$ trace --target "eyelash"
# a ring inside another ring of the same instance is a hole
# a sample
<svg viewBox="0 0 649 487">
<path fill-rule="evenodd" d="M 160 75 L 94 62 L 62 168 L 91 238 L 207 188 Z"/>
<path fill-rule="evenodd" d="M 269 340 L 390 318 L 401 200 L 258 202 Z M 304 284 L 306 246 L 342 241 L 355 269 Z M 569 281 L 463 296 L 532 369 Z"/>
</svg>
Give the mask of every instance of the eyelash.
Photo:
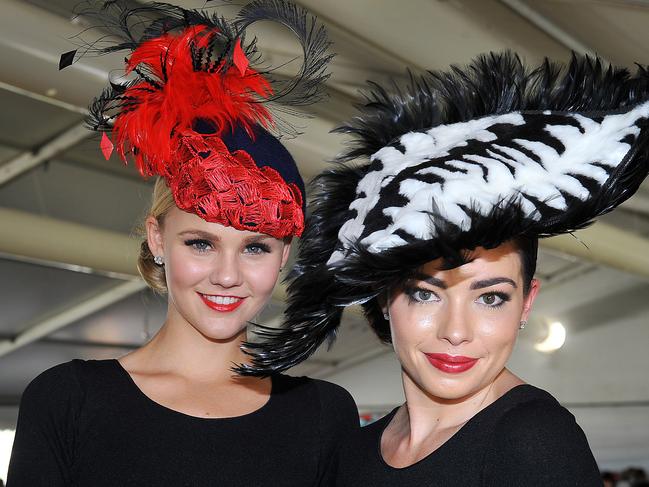
<svg viewBox="0 0 649 487">
<path fill-rule="evenodd" d="M 439 297 L 433 290 L 417 287 L 411 287 L 403 289 L 410 303 L 419 304 L 425 304 L 439 301 Z M 506 293 L 494 291 L 482 294 L 478 299 L 478 301 L 488 296 L 495 296 L 501 300 L 497 304 L 477 303 L 490 308 L 494 309 L 501 307 L 511 300 L 511 296 Z M 431 297 L 435 297 L 436 299 L 429 300 L 417 299 L 416 295 L 419 293 L 423 293 L 430 294 Z"/>
<path fill-rule="evenodd" d="M 204 253 L 208 251 L 212 246 L 210 242 L 204 239 L 192 239 L 185 241 L 185 246 L 193 247 L 196 251 L 200 253 Z"/>
<path fill-rule="evenodd" d="M 418 287 L 408 287 L 403 290 L 408 298 L 409 303 L 420 304 L 424 304 L 439 301 L 439 296 L 435 292 L 431 290 Z M 418 293 L 427 293 L 431 295 L 431 297 L 437 298 L 433 300 L 426 300 L 418 299 L 414 296 Z"/>
<path fill-rule="evenodd" d="M 479 300 L 487 296 L 494 296 L 500 299 L 500 302 L 496 304 L 479 303 L 477 303 L 490 308 L 499 308 L 501 307 L 511 300 L 511 296 L 506 293 L 494 291 L 495 292 L 489 292 L 481 295 L 478 299 Z"/>
<path fill-rule="evenodd" d="M 208 240 L 202 239 L 191 239 L 184 242 L 186 246 L 193 247 L 196 251 L 200 253 L 204 253 L 212 248 L 212 244 Z M 257 255 L 264 253 L 271 253 L 271 247 L 263 243 L 252 243 L 245 246 L 245 252 L 250 254 Z"/>
<path fill-rule="evenodd" d="M 256 255 L 258 255 L 264 253 L 269 253 L 271 252 L 271 248 L 267 245 L 262 243 L 253 243 L 246 246 L 246 250 L 248 251 L 252 249 L 259 249 L 257 250 L 249 253 Z"/>
</svg>

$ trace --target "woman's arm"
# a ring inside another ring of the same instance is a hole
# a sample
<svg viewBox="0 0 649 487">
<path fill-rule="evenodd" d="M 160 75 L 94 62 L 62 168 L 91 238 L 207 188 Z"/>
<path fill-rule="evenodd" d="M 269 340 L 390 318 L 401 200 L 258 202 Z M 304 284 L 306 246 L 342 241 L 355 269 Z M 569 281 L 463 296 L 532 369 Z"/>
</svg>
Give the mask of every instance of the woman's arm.
<svg viewBox="0 0 649 487">
<path fill-rule="evenodd" d="M 74 462 L 75 428 L 81 397 L 80 388 L 71 362 L 54 367 L 43 373 L 31 382 L 24 392 L 21 401 L 16 433 L 8 472 L 7 487 L 51 487 L 68 486 L 72 484 L 72 466 Z"/>
<path fill-rule="evenodd" d="M 491 449 L 487 452 L 486 479 L 485 485 L 502 487 L 515 486 L 538 487 L 601 487 L 602 483 L 598 467 L 593 456 L 584 433 L 577 424 L 573 415 L 557 403 L 550 401 L 533 401 L 515 407 L 503 417 L 496 428 Z"/>
</svg>

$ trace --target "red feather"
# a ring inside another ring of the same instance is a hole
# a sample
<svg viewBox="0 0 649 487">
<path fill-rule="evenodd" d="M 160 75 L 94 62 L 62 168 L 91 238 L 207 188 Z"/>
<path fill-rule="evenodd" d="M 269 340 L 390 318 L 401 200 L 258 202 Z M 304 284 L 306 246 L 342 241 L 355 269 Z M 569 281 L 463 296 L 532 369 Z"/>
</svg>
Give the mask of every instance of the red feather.
<svg viewBox="0 0 649 487">
<path fill-rule="evenodd" d="M 137 68 L 140 72 L 145 68 L 154 76 L 151 82 L 143 81 L 127 89 L 122 97 L 122 111 L 115 121 L 113 129 L 113 136 L 118 153 L 125 160 L 132 154 L 139 170 L 145 176 L 157 175 L 168 176 L 181 161 L 176 157 L 180 142 L 180 135 L 191 130 L 196 119 L 204 119 L 215 125 L 218 136 L 238 125 L 252 134 L 252 126 L 259 124 L 267 128 L 272 125 L 272 118 L 268 110 L 258 100 L 272 95 L 271 85 L 264 77 L 249 67 L 243 76 L 237 66 L 223 62 L 214 72 L 194 70 L 192 59 L 192 45 L 196 48 L 207 47 L 211 37 L 218 34 L 202 24 L 185 29 L 180 35 L 169 33 L 143 43 L 132 53 L 127 62 L 127 74 Z"/>
</svg>

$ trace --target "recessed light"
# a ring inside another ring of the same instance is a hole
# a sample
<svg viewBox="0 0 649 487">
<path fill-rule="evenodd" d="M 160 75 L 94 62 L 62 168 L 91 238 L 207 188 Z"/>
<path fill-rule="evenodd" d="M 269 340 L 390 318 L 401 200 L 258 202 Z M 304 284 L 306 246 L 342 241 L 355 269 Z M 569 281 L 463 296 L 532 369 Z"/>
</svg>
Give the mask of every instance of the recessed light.
<svg viewBox="0 0 649 487">
<path fill-rule="evenodd" d="M 559 322 L 551 322 L 548 328 L 548 335 L 544 340 L 534 345 L 534 348 L 538 351 L 545 353 L 550 353 L 556 351 L 564 345 L 566 337 L 566 328 Z"/>
</svg>

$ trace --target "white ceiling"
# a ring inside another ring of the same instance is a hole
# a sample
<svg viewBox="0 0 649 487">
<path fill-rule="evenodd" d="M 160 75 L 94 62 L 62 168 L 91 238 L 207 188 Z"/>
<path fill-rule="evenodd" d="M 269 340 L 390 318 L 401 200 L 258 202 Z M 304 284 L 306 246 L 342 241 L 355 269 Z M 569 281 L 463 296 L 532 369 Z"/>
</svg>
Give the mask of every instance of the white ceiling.
<svg viewBox="0 0 649 487">
<path fill-rule="evenodd" d="M 21 391 L 31 378 L 54 364 L 74 358 L 115 357 L 144 342 L 162 324 L 165 303 L 134 281 L 134 264 L 128 257 L 137 244 L 133 229 L 146 208 L 151 186 L 138 178 L 133 168 L 101 158 L 96 136 L 80 127 L 87 102 L 103 88 L 109 71 L 119 67 L 120 57 L 84 60 L 59 73 L 59 54 L 73 48 L 68 40 L 82 28 L 71 20 L 70 12 L 78 0 L 1 0 L 0 33 L 0 305 L 0 404 L 0 422 L 11 423 Z M 327 24 L 337 53 L 329 86 L 330 102 L 312 109 L 313 119 L 300 121 L 306 134 L 287 143 L 307 179 L 323 169 L 341 148 L 342 137 L 328 134 L 329 130 L 353 113 L 352 107 L 367 79 L 403 78 L 406 66 L 416 70 L 444 68 L 490 50 L 514 49 L 532 63 L 546 56 L 567 60 L 571 49 L 597 53 L 615 63 L 631 66 L 634 61 L 649 63 L 649 2 L 634 0 L 527 0 L 300 0 Z M 649 250 L 649 191 L 646 187 L 606 221 L 609 226 L 590 244 L 592 250 L 578 253 L 551 245 L 544 247 L 538 272 L 546 282 L 532 323 L 513 358 L 513 366 L 566 402 L 583 422 L 597 456 L 603 464 L 649 457 L 649 420 L 649 391 L 642 358 L 625 356 L 624 335 L 611 344 L 616 329 L 623 329 L 648 348 L 649 251 L 630 255 L 617 242 L 632 242 Z M 331 351 L 320 350 L 315 357 L 292 372 L 326 377 L 349 386 L 362 407 L 391 406 L 400 400 L 398 381 L 383 382 L 379 395 L 364 392 L 369 381 L 360 372 L 376 362 L 375 374 L 398 376 L 398 370 L 384 367 L 391 351 L 378 344 L 358 314 L 348 313 L 340 338 Z M 543 335 L 546 320 L 562 319 L 574 344 L 586 343 L 593 361 L 609 356 L 619 373 L 614 387 L 604 387 L 596 394 L 598 380 L 583 380 L 589 370 L 577 366 L 567 356 L 537 357 L 530 345 Z M 295 56 L 297 48 L 287 33 L 263 25 L 258 31 L 261 47 L 277 63 Z M 282 289 L 277 290 L 275 299 L 261 319 L 273 324 L 281 313 Z M 205 0 L 173 2 L 199 8 Z M 615 243 L 600 253 L 598 244 Z"/>
</svg>

